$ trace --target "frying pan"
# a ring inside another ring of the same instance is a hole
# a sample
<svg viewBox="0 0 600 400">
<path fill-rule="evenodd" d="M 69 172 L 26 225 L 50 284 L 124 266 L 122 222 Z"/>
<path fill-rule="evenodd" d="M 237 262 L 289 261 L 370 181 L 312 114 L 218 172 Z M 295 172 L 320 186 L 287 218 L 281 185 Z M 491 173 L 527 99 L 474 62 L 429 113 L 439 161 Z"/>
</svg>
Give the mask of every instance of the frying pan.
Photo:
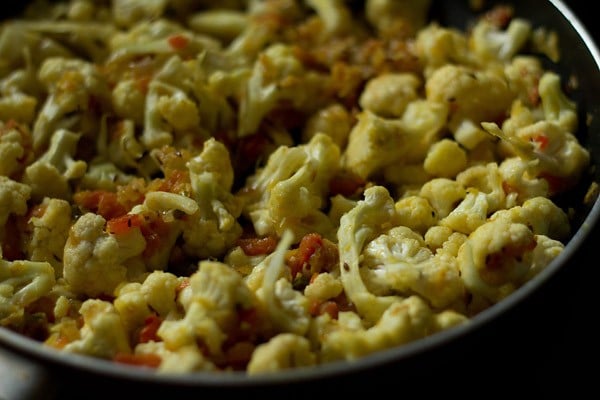
<svg viewBox="0 0 600 400">
<path fill-rule="evenodd" d="M 587 322 L 597 311 L 591 294 L 598 276 L 593 256 L 595 243 L 600 237 L 599 221 L 600 200 L 583 203 L 584 194 L 592 181 L 598 181 L 600 153 L 600 55 L 593 38 L 582 22 L 587 20 L 583 2 L 521 0 L 512 2 L 518 15 L 555 30 L 560 38 L 561 61 L 552 67 L 564 78 L 576 77 L 580 85 L 570 94 L 578 103 L 580 126 L 577 138 L 589 149 L 594 167 L 588 177 L 568 196 L 560 200 L 560 205 L 574 209 L 574 233 L 561 255 L 536 277 L 504 300 L 474 317 L 470 324 L 454 328 L 415 342 L 366 357 L 351 363 L 343 362 L 321 365 L 310 369 L 285 371 L 274 375 L 251 377 L 235 373 L 158 376 L 147 370 L 77 355 L 60 353 L 5 329 L 0 329 L 0 399 L 48 399 L 124 397 L 125 393 L 140 398 L 208 397 L 228 395 L 306 398 L 310 396 L 357 394 L 364 390 L 377 396 L 414 394 L 429 395 L 438 393 L 466 395 L 482 385 L 486 393 L 512 393 L 530 388 L 538 394 L 549 393 L 560 387 L 568 388 L 573 395 L 589 381 L 585 368 L 577 368 L 589 352 L 594 334 Z M 434 0 L 432 16 L 445 25 L 465 28 L 472 17 L 467 1 Z M 1 18 L 16 14 L 21 6 L 11 4 L 0 11 Z M 391 394 L 383 394 L 383 388 L 391 388 Z"/>
</svg>

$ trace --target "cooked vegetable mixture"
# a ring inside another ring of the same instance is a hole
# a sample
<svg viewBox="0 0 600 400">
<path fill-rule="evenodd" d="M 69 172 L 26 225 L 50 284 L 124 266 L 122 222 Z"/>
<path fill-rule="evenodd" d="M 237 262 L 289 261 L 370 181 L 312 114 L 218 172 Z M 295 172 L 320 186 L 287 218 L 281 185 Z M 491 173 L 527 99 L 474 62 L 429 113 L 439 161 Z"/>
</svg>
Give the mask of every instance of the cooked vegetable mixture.
<svg viewBox="0 0 600 400">
<path fill-rule="evenodd" d="M 465 30 L 444 26 L 429 18 L 430 0 L 223 0 L 218 2 L 183 0 L 73 0 L 60 2 L 33 1 L 18 18 L 3 21 L 0 30 L 0 325 L 57 349 L 169 373 L 240 371 L 253 375 L 364 357 L 457 326 L 510 295 L 559 255 L 572 234 L 572 221 L 555 199 L 576 185 L 590 164 L 590 155 L 574 135 L 578 127 L 577 106 L 560 76 L 541 61 L 558 59 L 555 34 L 520 17 L 508 5 L 481 10 Z"/>
</svg>

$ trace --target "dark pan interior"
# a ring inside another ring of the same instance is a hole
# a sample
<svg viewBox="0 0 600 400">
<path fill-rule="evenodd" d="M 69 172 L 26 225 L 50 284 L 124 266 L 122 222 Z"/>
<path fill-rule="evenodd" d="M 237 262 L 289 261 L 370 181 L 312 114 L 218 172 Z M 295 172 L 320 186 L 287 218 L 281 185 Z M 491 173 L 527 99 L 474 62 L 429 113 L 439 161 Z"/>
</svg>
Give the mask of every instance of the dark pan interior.
<svg viewBox="0 0 600 400">
<path fill-rule="evenodd" d="M 562 1 L 513 1 L 517 15 L 557 31 L 560 37 L 561 61 L 555 66 L 547 64 L 561 73 L 564 80 L 574 76 L 580 84 L 570 95 L 577 101 L 580 112 L 578 138 L 590 150 L 594 166 L 586 180 L 568 196 L 560 200 L 560 206 L 572 208 L 575 213 L 574 235 L 561 256 L 539 276 L 508 299 L 477 316 L 471 325 L 451 330 L 403 347 L 370 356 L 352 363 L 336 363 L 307 370 L 284 372 L 275 376 L 252 378 L 237 374 L 217 375 L 200 374 L 177 376 L 156 376 L 144 370 L 130 368 L 98 360 L 57 353 L 0 328 L 0 345 L 48 369 L 51 378 L 49 388 L 41 390 L 47 397 L 59 390 L 63 398 L 107 397 L 129 387 L 138 396 L 179 396 L 192 394 L 202 396 L 229 393 L 247 396 L 268 395 L 303 398 L 321 393 L 350 394 L 365 388 L 382 397 L 379 387 L 394 384 L 394 396 L 411 392 L 418 387 L 422 394 L 433 393 L 443 386 L 451 393 L 462 394 L 474 381 L 483 380 L 499 390 L 517 382 L 530 380 L 537 365 L 523 360 L 542 356 L 549 351 L 547 346 L 555 345 L 550 334 L 557 324 L 571 321 L 569 329 L 589 329 L 581 320 L 575 324 L 565 315 L 577 306 L 571 294 L 565 295 L 563 283 L 574 285 L 573 273 L 586 274 L 595 266 L 586 261 L 599 235 L 597 225 L 600 208 L 597 201 L 584 205 L 583 198 L 591 182 L 598 181 L 598 163 L 600 159 L 600 57 L 592 38 L 578 19 Z M 443 24 L 465 28 L 473 17 L 467 1 L 434 0 L 432 17 Z M 1 16 L 14 15 L 22 6 L 12 4 L 0 11 Z M 552 371 L 544 371 L 548 386 L 552 383 Z M 506 3 L 498 1 L 489 1 L 485 4 Z M 542 340 L 544 335 L 550 337 L 547 342 Z M 503 361 L 508 367 L 498 367 Z"/>
</svg>

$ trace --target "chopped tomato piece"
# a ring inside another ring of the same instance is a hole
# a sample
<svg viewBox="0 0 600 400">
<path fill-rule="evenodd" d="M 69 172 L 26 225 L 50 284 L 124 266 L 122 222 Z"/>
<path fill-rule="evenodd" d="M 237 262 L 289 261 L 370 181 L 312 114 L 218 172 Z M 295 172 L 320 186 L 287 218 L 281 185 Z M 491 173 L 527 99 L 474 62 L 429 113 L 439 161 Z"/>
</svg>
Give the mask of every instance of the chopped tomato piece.
<svg viewBox="0 0 600 400">
<path fill-rule="evenodd" d="M 264 255 L 272 253 L 275 249 L 278 242 L 276 238 L 272 236 L 266 236 L 268 237 L 254 238 L 242 238 L 238 239 L 237 243 L 242 249 L 246 255 L 253 256 L 260 255 Z"/>
<path fill-rule="evenodd" d="M 106 229 L 109 233 L 117 235 L 127 233 L 131 228 L 136 227 L 141 228 L 143 224 L 143 219 L 140 215 L 136 214 L 128 214 L 109 220 L 107 223 Z"/>
<path fill-rule="evenodd" d="M 139 337 L 139 343 L 146 343 L 152 341 L 161 341 L 161 339 L 157 336 L 157 332 L 162 322 L 161 318 L 154 314 L 152 314 L 145 319 L 144 323 L 144 327 L 140 330 Z"/>
<path fill-rule="evenodd" d="M 292 277 L 294 277 L 299 273 L 301 273 L 303 267 L 308 264 L 310 259 L 323 245 L 323 240 L 320 234 L 312 233 L 304 236 L 300 242 L 299 247 L 296 249 L 291 251 L 290 255 L 287 260 L 287 263 L 290 268 L 292 273 Z"/>
<path fill-rule="evenodd" d="M 188 45 L 189 41 L 189 39 L 184 36 L 180 34 L 176 34 L 171 36 L 167 39 L 169 44 L 172 48 L 176 50 L 180 50 L 184 48 Z"/>
</svg>

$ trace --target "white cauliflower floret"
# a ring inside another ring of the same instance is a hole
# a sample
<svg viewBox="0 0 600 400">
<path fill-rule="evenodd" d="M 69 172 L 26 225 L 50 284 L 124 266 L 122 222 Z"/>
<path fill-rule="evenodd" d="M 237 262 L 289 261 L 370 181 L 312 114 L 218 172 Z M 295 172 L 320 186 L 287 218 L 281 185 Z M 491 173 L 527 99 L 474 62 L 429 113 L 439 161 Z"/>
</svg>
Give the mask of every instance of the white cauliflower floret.
<svg viewBox="0 0 600 400">
<path fill-rule="evenodd" d="M 507 194 L 507 198 L 506 202 L 507 206 L 514 206 L 522 203 L 528 199 L 540 196 L 546 197 L 550 195 L 549 190 L 549 182 L 545 179 L 536 177 L 531 175 L 531 163 L 519 157 L 510 157 L 503 160 L 499 167 L 499 171 L 503 180 L 503 185 Z"/>
<path fill-rule="evenodd" d="M 269 157 L 267 164 L 247 179 L 243 196 L 245 202 L 244 213 L 251 220 L 258 235 L 275 234 L 279 236 L 286 230 L 291 230 L 297 241 L 306 234 L 316 232 L 329 239 L 333 238 L 335 234 L 334 224 L 323 211 L 329 191 L 329 182 L 339 169 L 340 150 L 330 137 L 324 134 L 317 134 L 306 144 L 293 147 L 281 146 Z"/>
<path fill-rule="evenodd" d="M 415 47 L 424 69 L 424 76 L 428 79 L 435 70 L 447 64 L 454 64 L 475 65 L 475 58 L 470 51 L 467 38 L 464 33 L 454 28 L 440 26 L 438 23 L 432 22 L 418 31 L 416 36 Z"/>
<path fill-rule="evenodd" d="M 32 157 L 31 149 L 30 136 L 28 132 L 21 129 L 18 125 L 12 126 L 8 123 L 3 123 L 0 117 L 0 176 L 10 177 L 22 171 L 29 162 Z"/>
<path fill-rule="evenodd" d="M 408 104 L 401 119 L 384 119 L 367 110 L 360 113 L 357 122 L 350 133 L 347 147 L 344 151 L 342 161 L 343 165 L 363 178 L 371 176 L 387 166 L 400 164 L 400 165 L 423 160 L 430 145 L 438 139 L 438 134 L 446 121 L 447 107 L 442 102 L 431 102 L 424 100 L 416 100 Z"/>
<path fill-rule="evenodd" d="M 31 188 L 27 185 L 13 180 L 5 176 L 0 175 L 0 227 L 4 227 L 8 219 L 11 214 L 19 215 L 23 215 L 28 211 L 27 201 L 29 200 L 31 193 Z"/>
<path fill-rule="evenodd" d="M 499 137 L 509 144 L 514 153 L 523 159 L 530 161 L 529 175 L 536 177 L 540 176 L 549 179 L 551 185 L 549 189 L 551 194 L 556 194 L 567 190 L 577 181 L 590 162 L 590 152 L 580 144 L 575 136 L 556 123 L 544 120 L 518 129 L 514 135 L 508 135 L 504 132 L 494 123 L 482 123 L 483 127 L 493 135 Z"/>
<path fill-rule="evenodd" d="M 464 187 L 454 180 L 443 178 L 434 178 L 425 183 L 421 188 L 418 195 L 427 199 L 436 212 L 438 218 L 442 219 L 449 215 L 454 209 L 465 197 L 467 193 Z"/>
<path fill-rule="evenodd" d="M 304 337 L 290 333 L 282 333 L 270 339 L 268 342 L 259 345 L 253 353 L 247 368 L 247 374 L 253 375 L 278 372 L 287 369 L 314 366 L 317 362 L 317 356 L 312 352 L 310 341 Z"/>
<path fill-rule="evenodd" d="M 104 294 L 112 295 L 114 290 L 120 283 L 127 281 L 127 261 L 140 255 L 145 248 L 146 242 L 138 227 L 133 227 L 123 234 L 110 234 L 105 231 L 105 220 L 102 216 L 91 213 L 85 213 L 72 225 L 64 250 L 64 261 L 63 276 L 73 291 L 92 297 Z"/>
<path fill-rule="evenodd" d="M 561 80 L 559 75 L 554 72 L 545 72 L 542 76 L 539 81 L 538 89 L 542 104 L 542 108 L 544 112 L 545 120 L 559 125 L 565 132 L 572 133 L 576 131 L 578 126 L 577 104 L 566 96 L 561 86 Z"/>
<path fill-rule="evenodd" d="M 338 233 L 338 241 L 341 277 L 345 292 L 350 301 L 355 305 L 358 311 L 368 322 L 373 323 L 378 320 L 383 313 L 397 298 L 396 296 L 379 297 L 369 291 L 362 279 L 360 272 L 360 265 L 364 246 L 373 239 L 389 229 L 395 217 L 394 201 L 383 186 L 374 186 L 365 190 L 364 199 L 359 201 L 354 208 L 342 216 Z"/>
<path fill-rule="evenodd" d="M 361 93 L 359 100 L 359 104 L 363 110 L 368 110 L 381 117 L 401 117 L 409 103 L 419 98 L 418 92 L 422 84 L 421 80 L 417 75 L 410 73 L 385 73 L 370 79 Z"/>
<path fill-rule="evenodd" d="M 131 353 L 128 336 L 118 313 L 110 302 L 94 299 L 88 299 L 82 303 L 79 311 L 83 318 L 84 325 L 80 329 L 81 338 L 67 344 L 63 349 L 64 351 L 83 354 L 106 359 L 112 359 L 116 354 L 123 353 Z"/>
<path fill-rule="evenodd" d="M 78 59 L 70 59 L 58 57 L 53 57 L 44 61 L 39 70 L 39 78 L 46 88 L 48 95 L 35 121 L 33 129 L 33 147 L 37 151 L 45 148 L 49 139 L 54 132 L 62 128 L 76 131 L 84 135 L 94 130 L 97 125 L 99 116 L 93 107 L 109 102 L 110 94 L 107 83 L 98 70 L 97 65 Z"/>
<path fill-rule="evenodd" d="M 229 43 L 243 32 L 247 27 L 250 19 L 246 13 L 242 10 L 222 8 L 206 9 L 195 12 L 187 18 L 187 25 L 196 32 L 218 38 L 225 43 Z"/>
<path fill-rule="evenodd" d="M 46 152 L 42 155 L 33 163 L 26 168 L 23 182 L 31 186 L 32 190 L 32 198 L 40 200 L 46 197 L 52 197 L 65 199 L 69 199 L 72 193 L 69 181 L 80 178 L 85 174 L 87 167 L 87 162 L 80 160 L 75 160 L 72 158 L 76 151 L 80 135 L 65 129 L 60 129 L 52 134 L 50 145 Z"/>
<path fill-rule="evenodd" d="M 177 311 L 177 289 L 183 279 L 176 276 L 168 272 L 160 271 L 154 271 L 146 277 L 143 283 L 135 282 L 127 283 L 116 289 L 115 294 L 114 307 L 120 315 L 127 332 L 131 333 L 137 328 L 143 325 L 146 318 L 155 313 L 161 318 L 165 318 L 171 313 Z"/>
<path fill-rule="evenodd" d="M 449 116 L 449 127 L 453 132 L 463 120 L 469 120 L 476 124 L 485 121 L 493 121 L 504 117 L 511 105 L 515 95 L 503 77 L 496 73 L 486 70 L 480 70 L 466 66 L 449 64 L 437 69 L 427 81 L 425 86 L 427 99 L 431 101 L 440 102 L 448 105 L 450 111 Z"/>
<path fill-rule="evenodd" d="M 345 148 L 348 138 L 350 132 L 354 123 L 354 119 L 350 112 L 342 105 L 338 103 L 334 103 L 319 110 L 308 118 L 302 132 L 302 142 L 309 142 L 316 134 L 323 133 L 331 137 L 334 143 L 338 145 L 340 149 Z"/>
<path fill-rule="evenodd" d="M 547 197 L 538 196 L 527 200 L 520 206 L 516 206 L 509 209 L 501 210 L 493 214 L 489 219 L 505 218 L 514 223 L 521 223 L 527 226 L 537 235 L 543 235 L 548 236 L 553 239 L 563 241 L 567 239 L 570 232 L 570 224 L 568 214 Z"/>
<path fill-rule="evenodd" d="M 446 252 L 439 252 L 434 255 L 419 234 L 405 227 L 401 226 L 393 228 L 388 232 L 368 243 L 363 252 L 363 273 L 367 287 L 372 287 L 374 292 L 383 293 L 401 293 L 406 294 L 417 293 L 424 297 L 432 306 L 443 308 L 454 302 L 465 292 L 459 273 L 457 259 Z"/>
<path fill-rule="evenodd" d="M 167 348 L 164 342 L 157 342 L 151 341 L 137 344 L 134 350 L 135 354 L 143 355 L 148 354 L 160 357 L 160 363 L 156 369 L 157 373 L 164 374 L 179 374 L 197 371 L 206 371 L 215 372 L 217 368 L 207 357 L 203 355 L 202 351 L 197 345 L 193 344 L 172 350 Z"/>
<path fill-rule="evenodd" d="M 485 18 L 480 18 L 471 31 L 470 44 L 477 57 L 484 62 L 490 62 L 495 61 L 506 62 L 512 59 L 517 53 L 521 51 L 529 39 L 532 31 L 531 22 L 521 18 L 513 18 L 508 25 L 505 30 L 503 30 Z"/>
<path fill-rule="evenodd" d="M 435 177 L 453 178 L 461 171 L 465 169 L 467 165 L 467 152 L 460 146 L 458 142 L 448 139 L 442 139 L 431 146 L 423 163 L 424 169 L 427 173 Z"/>
<path fill-rule="evenodd" d="M 242 229 L 238 219 L 242 212 L 242 204 L 231 192 L 233 181 L 233 169 L 228 151 L 223 143 L 212 138 L 204 142 L 202 153 L 188 161 L 187 165 L 193 192 L 193 197 L 198 205 L 198 210 L 188 217 L 185 222 L 183 234 L 184 248 L 187 253 L 203 258 L 223 256 L 242 233 Z"/>
<path fill-rule="evenodd" d="M 35 119 L 38 102 L 36 97 L 20 93 L 10 93 L 0 97 L 0 120 L 5 121 L 12 119 L 23 123 L 30 124 Z"/>
<path fill-rule="evenodd" d="M 304 289 L 304 294 L 307 298 L 322 301 L 334 298 L 341 294 L 343 291 L 343 285 L 338 277 L 331 273 L 325 272 L 321 272 L 313 279 L 310 282 Z"/>
<path fill-rule="evenodd" d="M 504 68 L 504 73 L 510 84 L 518 95 L 518 99 L 524 104 L 530 107 L 536 107 L 539 101 L 539 96 L 538 87 L 540 79 L 544 72 L 540 59 L 533 56 L 520 55 L 511 59 L 510 63 Z"/>
<path fill-rule="evenodd" d="M 506 218 L 496 218 L 482 225 L 470 234 L 466 242 L 459 248 L 458 259 L 462 278 L 467 289 L 472 293 L 494 303 L 499 301 L 511 293 L 523 283 L 531 270 L 533 253 L 536 246 L 536 239 L 534 233 L 525 225 L 521 223 L 514 223 Z"/>
<path fill-rule="evenodd" d="M 437 213 L 426 198 L 418 196 L 410 195 L 400 199 L 395 203 L 396 215 L 395 224 L 405 226 L 419 233 L 423 233 L 430 227 L 434 225 L 438 222 Z"/>
<path fill-rule="evenodd" d="M 51 198 L 45 198 L 42 203 L 38 206 L 42 213 L 41 215 L 33 215 L 28 221 L 32 228 L 31 236 L 27 242 L 25 249 L 29 257 L 33 261 L 45 261 L 50 263 L 53 267 L 57 278 L 62 277 L 64 247 L 67 240 L 72 221 L 72 212 L 70 204 L 66 200 Z"/>
<path fill-rule="evenodd" d="M 144 155 L 145 148 L 138 140 L 136 130 L 135 122 L 130 119 L 120 120 L 114 124 L 110 124 L 107 120 L 109 118 L 103 118 L 101 128 L 96 145 L 98 156 L 95 157 L 92 164 L 96 166 L 109 163 L 120 169 L 137 169 L 143 175 L 140 164 Z M 119 174 L 124 175 L 123 171 L 118 171 Z"/>
<path fill-rule="evenodd" d="M 432 311 L 425 301 L 417 296 L 411 296 L 405 299 L 398 299 L 392 303 L 373 326 L 366 329 L 349 330 L 345 329 L 334 330 L 324 337 L 321 353 L 322 361 L 353 360 L 386 349 L 408 343 L 412 341 L 426 337 L 437 332 L 466 322 L 467 318 L 453 311 L 445 311 L 438 314 Z"/>
<path fill-rule="evenodd" d="M 459 173 L 456 178 L 456 182 L 468 190 L 473 188 L 485 194 L 488 206 L 488 212 L 493 212 L 499 209 L 504 208 L 506 195 L 504 191 L 502 177 L 499 171 L 498 166 L 495 162 L 491 162 L 484 165 L 475 165 Z"/>
<path fill-rule="evenodd" d="M 265 259 L 264 264 L 264 273 L 261 286 L 256 292 L 257 296 L 260 300 L 268 317 L 269 322 L 277 332 L 288 332 L 303 336 L 308 330 L 310 322 L 309 307 L 309 300 L 299 292 L 293 289 L 291 282 L 286 277 L 282 277 L 283 270 L 287 269 L 285 262 L 285 255 L 293 239 L 293 234 L 289 231 L 285 231 L 277 246 L 275 251 L 272 256 Z"/>
<path fill-rule="evenodd" d="M 256 299 L 239 274 L 229 266 L 219 262 L 209 261 L 201 261 L 196 272 L 189 277 L 189 286 L 182 291 L 179 300 L 185 311 L 183 319 L 164 320 L 158 330 L 157 335 L 164 340 L 166 346 L 170 351 L 201 341 L 212 355 L 219 355 L 222 351 L 222 346 L 229 332 L 237 321 L 239 311 L 250 309 L 256 306 Z"/>
<path fill-rule="evenodd" d="M 489 214 L 489 207 L 487 194 L 476 189 L 470 189 L 466 191 L 466 195 L 462 201 L 444 218 L 439 221 L 440 225 L 449 227 L 454 230 L 463 233 L 468 234 L 486 222 Z"/>
<path fill-rule="evenodd" d="M 0 258 L 0 320 L 10 316 L 12 314 L 22 311 L 24 307 L 49 293 L 52 289 L 55 283 L 55 277 L 54 270 L 48 262 L 39 262 L 24 260 L 7 261 Z"/>
<path fill-rule="evenodd" d="M 296 56 L 292 47 L 279 43 L 269 47 L 257 58 L 251 75 L 247 81 L 246 87 L 240 105 L 239 114 L 238 137 L 246 136 L 256 132 L 263 118 L 281 102 L 286 101 L 291 102 L 294 109 L 310 112 L 320 108 L 319 99 L 324 98 L 322 92 L 327 86 L 326 82 L 327 77 L 313 71 L 306 71 L 301 62 Z"/>
</svg>

